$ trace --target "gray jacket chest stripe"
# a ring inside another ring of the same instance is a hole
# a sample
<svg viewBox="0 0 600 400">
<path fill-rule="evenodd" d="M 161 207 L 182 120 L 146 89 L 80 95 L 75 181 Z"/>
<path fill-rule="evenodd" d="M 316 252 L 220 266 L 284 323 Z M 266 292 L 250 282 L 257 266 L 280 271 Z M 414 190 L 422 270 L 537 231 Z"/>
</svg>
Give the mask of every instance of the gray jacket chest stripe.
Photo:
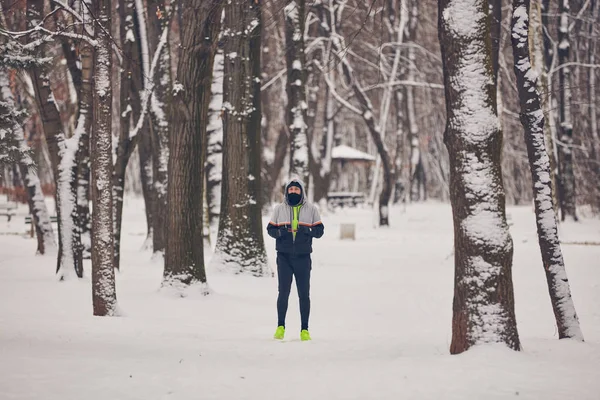
<svg viewBox="0 0 600 400">
<path fill-rule="evenodd" d="M 292 207 L 284 204 L 279 207 L 276 214 L 276 224 L 288 223 L 292 223 L 293 214 Z M 310 224 L 314 223 L 313 218 L 312 206 L 306 204 L 301 207 L 299 217 L 299 223 Z"/>
</svg>

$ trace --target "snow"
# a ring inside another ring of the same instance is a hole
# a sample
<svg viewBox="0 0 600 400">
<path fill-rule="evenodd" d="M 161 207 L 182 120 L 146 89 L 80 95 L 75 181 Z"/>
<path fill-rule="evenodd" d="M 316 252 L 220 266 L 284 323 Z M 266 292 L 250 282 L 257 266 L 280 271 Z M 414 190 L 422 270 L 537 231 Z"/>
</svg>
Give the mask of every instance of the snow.
<svg viewBox="0 0 600 400">
<path fill-rule="evenodd" d="M 480 20 L 486 17 L 486 12 L 476 7 L 479 2 L 472 0 L 452 0 L 443 11 L 443 17 L 449 31 L 453 32 L 456 40 L 463 40 L 466 44 L 459 61 L 457 71 L 449 77 L 452 87 L 456 92 L 456 96 L 461 102 L 460 107 L 455 110 L 452 117 L 454 126 L 461 126 L 465 133 L 465 141 L 473 143 L 487 141 L 499 128 L 499 121 L 492 107 L 488 102 L 488 88 L 493 84 L 491 72 L 485 67 L 487 58 L 482 48 L 485 44 L 480 40 L 472 40 L 478 36 L 481 27 Z"/>
<path fill-rule="evenodd" d="M 333 148 L 331 154 L 331 158 L 334 159 L 357 160 L 375 161 L 375 157 L 367 153 L 363 152 L 359 150 L 346 145 L 341 145 Z"/>
<path fill-rule="evenodd" d="M 115 399 L 298 399 L 499 399 L 596 400 L 600 389 L 600 268 L 600 246 L 563 246 L 571 285 L 586 342 L 558 340 L 537 243 L 535 220 L 531 207 L 510 207 L 508 211 L 515 250 L 513 272 L 516 312 L 523 352 L 514 352 L 498 345 L 480 345 L 458 356 L 449 355 L 453 286 L 453 226 L 450 206 L 436 203 L 408 204 L 406 210 L 390 207 L 391 228 L 373 229 L 372 210 L 350 209 L 322 216 L 326 227 L 324 238 L 314 241 L 312 284 L 311 343 L 299 342 L 298 302 L 294 288 L 290 300 L 287 335 L 283 343 L 274 341 L 277 279 L 224 274 L 208 269 L 209 296 L 202 296 L 202 288 L 193 288 L 184 299 L 160 289 L 163 269 L 150 252 L 140 250 L 146 236 L 143 200 L 125 198 L 121 271 L 116 276 L 121 317 L 92 317 L 89 260 L 85 264 L 85 279 L 57 283 L 54 277 L 55 257 L 35 256 L 36 240 L 23 237 L 25 205 L 10 223 L 0 220 L 0 390 L 2 399 L 86 400 Z M 587 219 L 560 225 L 564 241 L 600 241 L 600 221 Z M 339 241 L 340 223 L 356 223 L 356 241 Z M 274 263 L 274 241 L 265 235 L 270 265 Z"/>
</svg>

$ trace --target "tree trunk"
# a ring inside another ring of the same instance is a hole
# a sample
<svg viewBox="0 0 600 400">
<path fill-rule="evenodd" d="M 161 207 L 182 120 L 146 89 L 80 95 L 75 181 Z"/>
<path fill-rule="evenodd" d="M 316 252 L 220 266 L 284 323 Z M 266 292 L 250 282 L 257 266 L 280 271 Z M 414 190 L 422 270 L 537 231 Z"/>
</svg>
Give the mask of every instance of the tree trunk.
<svg viewBox="0 0 600 400">
<path fill-rule="evenodd" d="M 154 91 L 151 97 L 152 106 L 150 110 L 151 126 L 152 163 L 154 182 L 153 190 L 155 196 L 154 200 L 153 235 L 153 253 L 163 253 L 166 245 L 166 221 L 169 150 L 168 146 L 169 134 L 169 124 L 166 112 L 167 106 L 170 102 L 172 85 L 171 72 L 171 63 L 168 33 L 172 16 L 164 1 L 160 0 L 150 0 L 148 10 L 157 10 L 148 14 L 148 39 L 150 54 L 155 54 L 160 42 L 164 41 L 164 49 L 160 54 L 157 73 L 152 78 L 154 82 Z"/>
<path fill-rule="evenodd" d="M 539 92 L 542 93 L 542 107 L 544 112 L 545 128 L 545 145 L 549 158 L 551 183 L 553 188 L 553 203 L 555 208 L 555 212 L 558 213 L 558 193 L 559 189 L 558 180 L 558 175 L 556 155 L 557 151 L 556 146 L 556 111 L 553 105 L 552 77 L 548 74 L 552 67 L 554 56 L 554 51 L 549 33 L 549 22 L 547 11 L 549 8 L 549 0 L 543 0 L 541 5 L 539 2 L 534 2 L 531 7 L 531 27 L 530 32 L 532 51 L 532 65 L 539 75 L 538 88 Z"/>
<path fill-rule="evenodd" d="M 27 198 L 29 207 L 29 211 L 32 216 L 32 223 L 35 227 L 38 246 L 37 253 L 40 254 L 53 253 L 56 248 L 56 243 L 53 231 L 45 201 L 41 188 L 40 182 L 36 174 L 37 168 L 34 161 L 29 156 L 19 158 L 19 169 L 27 190 Z M 16 105 L 10 87 L 8 76 L 5 70 L 0 69 L 0 100 L 10 109 L 14 109 Z M 24 151 L 28 150 L 28 146 L 24 136 L 23 130 L 21 124 L 15 123 L 11 128 L 16 141 L 15 146 Z"/>
<path fill-rule="evenodd" d="M 120 31 L 123 53 L 127 55 L 123 59 L 121 67 L 120 94 L 120 106 L 121 104 L 119 139 L 117 148 L 113 174 L 114 228 L 114 246 L 114 267 L 120 270 L 120 244 L 126 169 L 130 158 L 141 135 L 130 136 L 130 127 L 136 124 L 141 114 L 140 100 L 140 93 L 145 86 L 141 78 L 142 61 L 139 28 L 146 21 L 139 21 L 134 0 L 119 0 L 119 9 L 121 24 Z"/>
<path fill-rule="evenodd" d="M 544 114 L 541 107 L 540 97 L 537 90 L 537 77 L 531 66 L 528 38 L 530 0 L 513 0 L 512 34 L 513 51 L 515 63 L 514 69 L 517 80 L 521 110 L 521 121 L 524 129 L 531 173 L 539 244 L 548 284 L 550 296 L 558 328 L 560 338 L 572 338 L 583 340 L 582 334 L 571 294 L 559 240 L 556 214 L 554 212 L 549 160 L 544 143 Z"/>
<path fill-rule="evenodd" d="M 306 99 L 306 84 L 304 38 L 305 12 L 305 0 L 288 0 L 284 10 L 285 20 L 286 54 L 287 75 L 286 90 L 288 99 L 287 103 L 286 122 L 290 132 L 290 175 L 294 175 L 303 180 L 305 187 L 309 188 L 308 138 L 307 134 L 306 115 L 307 106 Z"/>
<path fill-rule="evenodd" d="M 492 54 L 492 64 L 494 79 L 494 84 L 498 87 L 499 61 L 500 41 L 501 37 L 502 17 L 502 0 L 489 0 L 489 11 L 491 20 L 490 27 L 491 38 Z"/>
<path fill-rule="evenodd" d="M 439 38 L 442 51 L 446 99 L 447 123 L 444 138 L 450 157 L 451 202 L 453 211 L 455 246 L 455 288 L 454 293 L 451 353 L 460 353 L 477 344 L 490 343 L 503 343 L 516 351 L 520 346 L 514 310 L 514 298 L 511 273 L 513 248 L 505 213 L 505 197 L 500 163 L 502 140 L 496 109 L 496 89 L 493 78 L 490 21 L 486 0 L 459 1 L 455 0 L 439 0 Z"/>
<path fill-rule="evenodd" d="M 111 54 L 112 40 L 109 34 L 111 30 L 111 0 L 96 0 L 95 5 L 95 14 L 101 27 L 96 29 L 98 45 L 94 58 L 94 105 L 91 144 L 92 182 L 92 202 L 93 206 L 92 223 L 92 277 L 93 299 L 93 314 L 99 316 L 111 316 L 117 314 L 117 303 L 115 286 L 114 263 L 114 244 L 112 186 L 113 169 L 112 160 L 112 135 L 111 131 L 112 115 L 112 91 L 111 87 L 112 59 Z"/>
<path fill-rule="evenodd" d="M 395 146 L 394 161 L 394 168 L 396 180 L 394 187 L 394 195 L 393 202 L 396 203 L 400 201 L 405 202 L 406 200 L 406 190 L 410 188 L 406 188 L 402 178 L 403 174 L 404 146 L 404 139 L 405 135 L 404 130 L 404 126 L 406 122 L 405 103 L 405 97 L 402 90 L 397 90 L 395 94 L 396 120 Z"/>
<path fill-rule="evenodd" d="M 144 199 L 147 228 L 147 233 L 143 248 L 152 248 L 154 242 L 153 235 L 153 231 L 157 217 L 156 194 L 154 188 L 153 163 L 152 156 L 152 149 L 151 136 L 149 135 L 142 134 L 139 140 L 139 144 L 138 148 L 139 156 L 142 193 Z"/>
<path fill-rule="evenodd" d="M 235 273 L 247 273 L 256 276 L 266 276 L 269 272 L 263 238 L 260 191 L 261 173 L 261 140 L 260 71 L 261 27 L 260 6 L 258 1 L 234 0 L 225 5 L 225 21 L 224 34 L 226 59 L 224 72 L 223 169 L 221 211 L 217 241 L 213 262 L 217 267 Z M 242 27 L 242 34 L 233 34 Z"/>
<path fill-rule="evenodd" d="M 421 201 L 420 191 L 422 183 L 420 169 L 423 169 L 422 161 L 422 157 L 420 149 L 419 130 L 416 121 L 414 93 L 414 87 L 410 85 L 406 87 L 406 103 L 407 113 L 406 113 L 409 130 L 410 156 L 410 201 Z M 413 47 L 408 48 L 408 56 L 410 64 L 407 76 L 407 80 L 411 81 L 415 81 L 414 65 L 416 60 Z"/>
<path fill-rule="evenodd" d="M 90 143 L 90 134 L 92 122 L 92 118 L 93 98 L 92 89 L 94 50 L 89 44 L 83 42 L 81 45 L 80 55 L 81 65 L 81 86 L 79 94 L 79 116 L 76 131 L 78 133 L 80 140 L 76 157 L 77 161 L 77 211 L 79 218 L 83 256 L 83 258 L 91 258 L 91 240 L 90 236 L 91 222 L 89 203 L 90 183 L 90 153 L 89 149 Z"/>
<path fill-rule="evenodd" d="M 569 0 L 559 0 L 560 21 L 558 30 L 559 82 L 560 104 L 560 132 L 561 130 L 559 149 L 560 189 L 559 196 L 561 212 L 561 218 L 563 221 L 568 217 L 578 220 L 576 209 L 576 196 L 575 177 L 573 167 L 573 130 L 571 104 L 571 85 L 570 68 L 566 65 L 570 60 L 569 17 L 570 11 Z"/>
<path fill-rule="evenodd" d="M 49 150 L 52 169 L 56 184 L 56 209 L 58 220 L 59 242 L 58 246 L 57 273 L 60 280 L 68 279 L 70 268 L 74 269 L 78 277 L 83 277 L 82 253 L 79 230 L 79 220 L 76 207 L 77 195 L 77 184 L 76 177 L 72 174 L 77 142 L 67 141 L 62 125 L 58 109 L 51 91 L 47 65 L 40 68 L 32 69 L 31 74 L 38 108 Z M 44 4 L 43 0 L 28 0 L 27 5 L 31 26 L 39 25 L 43 14 Z"/>
<path fill-rule="evenodd" d="M 166 248 L 163 287 L 172 287 L 182 295 L 185 288 L 189 285 L 200 283 L 203 294 L 208 294 L 204 261 L 203 240 L 203 204 L 204 162 L 203 157 L 206 140 L 207 118 L 214 56 L 217 44 L 223 2 L 219 0 L 188 0 L 182 5 L 185 9 L 181 33 L 181 49 L 171 111 L 172 120 L 169 125 L 169 142 L 170 146 L 167 215 L 168 230 Z"/>
<path fill-rule="evenodd" d="M 207 153 L 206 174 L 207 188 L 206 193 L 210 225 L 218 223 L 221 205 L 221 184 L 223 165 L 223 123 L 221 115 L 221 111 L 223 103 L 223 85 L 224 63 L 224 54 L 222 50 L 218 50 L 215 57 L 213 69 L 213 79 L 211 89 L 211 101 L 209 107 L 209 123 L 207 131 L 208 139 Z"/>
<path fill-rule="evenodd" d="M 391 197 L 393 185 L 395 181 L 392 160 L 382 137 L 380 128 L 374 120 L 372 104 L 362 88 L 353 76 L 352 70 L 345 57 L 341 61 L 343 70 L 347 80 L 350 81 L 355 96 L 361 106 L 363 120 L 367 126 L 372 139 L 381 158 L 383 169 L 383 184 L 379 199 L 379 226 L 389 226 L 389 212 L 388 205 Z M 340 48 L 338 45 L 338 52 Z"/>
</svg>

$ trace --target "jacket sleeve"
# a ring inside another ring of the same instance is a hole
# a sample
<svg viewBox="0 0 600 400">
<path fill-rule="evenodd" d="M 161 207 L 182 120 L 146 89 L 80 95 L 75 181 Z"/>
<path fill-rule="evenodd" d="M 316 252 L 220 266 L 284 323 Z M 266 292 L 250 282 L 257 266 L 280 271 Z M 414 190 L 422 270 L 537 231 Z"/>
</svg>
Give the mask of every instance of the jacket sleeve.
<svg viewBox="0 0 600 400">
<path fill-rule="evenodd" d="M 278 238 L 279 236 L 279 227 L 277 224 L 277 208 L 279 207 L 275 207 L 271 219 L 268 224 L 267 227 L 267 232 L 270 236 L 274 238 Z"/>
<path fill-rule="evenodd" d="M 321 220 L 319 212 L 316 206 L 313 205 L 313 224 L 311 228 L 311 233 L 309 234 L 315 238 L 320 238 L 323 236 L 324 232 L 324 226 Z"/>
</svg>

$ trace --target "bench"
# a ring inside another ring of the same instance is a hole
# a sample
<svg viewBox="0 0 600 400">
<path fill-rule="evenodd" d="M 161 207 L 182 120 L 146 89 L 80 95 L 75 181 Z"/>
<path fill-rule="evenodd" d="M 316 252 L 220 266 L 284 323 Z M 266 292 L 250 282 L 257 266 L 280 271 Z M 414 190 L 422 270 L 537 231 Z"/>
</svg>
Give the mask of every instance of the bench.
<svg viewBox="0 0 600 400">
<path fill-rule="evenodd" d="M 327 195 L 327 202 L 330 207 L 334 207 L 338 206 L 341 207 L 348 206 L 355 207 L 359 204 L 365 203 L 365 194 L 361 192 L 329 192 Z"/>
<path fill-rule="evenodd" d="M 6 216 L 7 217 L 7 221 L 10 222 L 12 217 L 15 216 L 15 211 L 17 208 L 17 204 L 15 203 L 3 203 L 1 204 L 0 205 L 0 215 Z"/>
<path fill-rule="evenodd" d="M 31 224 L 30 235 L 33 239 L 35 228 L 34 230 L 34 225 L 32 222 L 32 216 L 30 215 L 25 217 L 25 224 Z M 53 223 L 57 223 L 57 216 L 50 216 L 50 222 Z"/>
</svg>

